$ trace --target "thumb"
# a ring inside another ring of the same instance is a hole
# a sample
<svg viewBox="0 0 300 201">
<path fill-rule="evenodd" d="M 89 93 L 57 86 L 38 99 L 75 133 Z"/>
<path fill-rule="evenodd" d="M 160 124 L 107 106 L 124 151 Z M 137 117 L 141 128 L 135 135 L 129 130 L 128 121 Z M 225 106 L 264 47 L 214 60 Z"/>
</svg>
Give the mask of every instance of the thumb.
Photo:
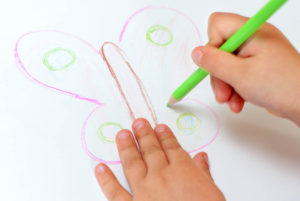
<svg viewBox="0 0 300 201">
<path fill-rule="evenodd" d="M 200 170 L 204 172 L 206 176 L 212 180 L 213 180 L 213 179 L 210 172 L 208 157 L 207 153 L 203 152 L 201 152 L 197 154 L 193 157 L 193 160 L 197 167 L 201 169 Z"/>
<path fill-rule="evenodd" d="M 242 58 L 236 56 L 230 53 L 223 51 L 211 46 L 202 46 L 194 49 L 192 55 L 192 57 L 195 63 L 209 72 L 213 76 L 218 78 L 225 82 L 233 86 L 238 83 L 244 78 L 246 69 L 246 61 Z"/>
</svg>

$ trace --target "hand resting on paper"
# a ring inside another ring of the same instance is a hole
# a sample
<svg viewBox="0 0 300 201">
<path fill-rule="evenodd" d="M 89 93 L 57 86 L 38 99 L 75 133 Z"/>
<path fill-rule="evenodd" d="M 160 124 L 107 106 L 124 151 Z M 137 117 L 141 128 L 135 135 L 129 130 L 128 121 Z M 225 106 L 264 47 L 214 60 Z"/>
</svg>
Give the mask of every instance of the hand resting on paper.
<svg viewBox="0 0 300 201">
<path fill-rule="evenodd" d="M 230 108 L 233 112 L 238 113 L 243 109 L 245 100 L 257 105 L 263 107 L 277 115 L 291 120 L 300 126 L 300 55 L 297 51 L 279 30 L 272 25 L 267 23 L 236 52 L 236 55 L 231 54 L 217 49 L 249 19 L 235 14 L 223 13 L 216 13 L 210 16 L 208 31 L 209 39 L 208 45 L 201 47 L 197 47 L 193 52 L 192 56 L 195 63 L 210 72 L 211 76 L 211 84 L 217 101 L 221 103 L 228 103 Z"/>
<path fill-rule="evenodd" d="M 125 175 L 132 190 L 132 194 L 125 190 L 119 183 L 109 167 L 104 164 L 100 164 L 96 167 L 95 172 L 98 182 L 109 201 L 181 201 L 185 200 L 192 201 L 224 201 L 225 199 L 223 195 L 214 182 L 209 170 L 208 158 L 207 154 L 203 152 L 199 153 L 192 159 L 187 152 L 182 149 L 171 130 L 165 125 L 158 125 L 154 130 L 146 119 L 137 119 L 133 124 L 132 129 L 140 149 L 140 154 L 131 131 L 127 130 L 123 130 L 118 133 L 116 140 L 119 153 Z"/>
</svg>

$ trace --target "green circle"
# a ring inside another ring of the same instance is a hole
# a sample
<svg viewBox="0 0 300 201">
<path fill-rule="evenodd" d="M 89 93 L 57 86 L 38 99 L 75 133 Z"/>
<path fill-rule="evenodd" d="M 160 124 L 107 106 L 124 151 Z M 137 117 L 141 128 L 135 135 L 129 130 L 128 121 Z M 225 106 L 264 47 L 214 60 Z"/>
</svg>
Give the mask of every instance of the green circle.
<svg viewBox="0 0 300 201">
<path fill-rule="evenodd" d="M 200 118 L 196 115 L 192 113 L 184 113 L 182 114 L 178 117 L 176 121 L 177 127 L 178 129 L 182 131 L 187 130 L 189 130 L 193 132 L 194 131 L 198 128 L 200 127 L 201 123 L 201 122 Z M 181 122 L 182 119 L 186 117 L 191 117 L 196 120 L 196 122 L 194 126 L 190 127 L 184 127 Z"/>
<path fill-rule="evenodd" d="M 105 143 L 114 143 L 115 141 L 115 139 L 114 138 L 110 138 L 104 135 L 103 133 L 103 129 L 107 126 L 113 126 L 117 127 L 121 129 L 123 129 L 123 127 L 119 124 L 112 122 L 106 122 L 108 123 L 104 123 L 98 128 L 97 132 L 99 139 Z"/>
<path fill-rule="evenodd" d="M 171 32 L 167 27 L 160 25 L 154 25 L 152 26 L 147 30 L 146 35 L 147 40 L 152 43 L 158 46 L 167 46 L 173 42 L 173 36 Z M 152 37 L 150 36 L 155 32 L 160 30 L 162 31 L 166 31 L 169 35 L 169 41 L 168 41 L 164 43 L 160 43 L 153 41 Z"/>
<path fill-rule="evenodd" d="M 76 59 L 76 55 L 73 51 L 66 49 L 62 48 L 58 47 L 60 48 L 56 48 L 45 53 L 44 57 L 43 58 L 43 63 L 49 70 L 54 71 L 60 71 L 65 69 L 69 67 L 73 64 L 74 64 L 74 63 Z M 65 52 L 69 54 L 72 58 L 72 60 L 67 64 L 59 68 L 55 68 L 54 66 L 50 65 L 48 60 L 51 55 L 60 51 Z"/>
</svg>

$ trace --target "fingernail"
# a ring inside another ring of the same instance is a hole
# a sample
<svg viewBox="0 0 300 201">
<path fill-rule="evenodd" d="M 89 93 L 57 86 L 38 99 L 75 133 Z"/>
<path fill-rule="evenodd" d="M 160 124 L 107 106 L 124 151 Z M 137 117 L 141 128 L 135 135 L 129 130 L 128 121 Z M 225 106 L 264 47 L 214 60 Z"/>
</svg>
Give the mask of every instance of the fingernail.
<svg viewBox="0 0 300 201">
<path fill-rule="evenodd" d="M 204 160 L 207 164 L 209 163 L 208 159 L 208 155 L 207 154 L 203 154 L 203 156 L 202 156 Z"/>
<path fill-rule="evenodd" d="M 126 139 L 130 137 L 130 133 L 129 135 L 128 131 L 120 131 L 118 135 L 118 138 L 122 140 Z"/>
<path fill-rule="evenodd" d="M 136 120 L 133 125 L 133 127 L 136 131 L 137 130 L 145 126 L 145 121 L 142 119 L 138 119 L 140 120 Z"/>
<path fill-rule="evenodd" d="M 106 167 L 102 164 L 101 164 L 97 166 L 97 170 L 96 168 L 97 173 L 102 174 L 106 171 Z"/>
<path fill-rule="evenodd" d="M 168 128 L 164 125 L 158 125 L 155 129 L 156 132 L 161 133 L 165 132 L 167 129 Z"/>
<path fill-rule="evenodd" d="M 215 89 L 214 87 L 215 98 L 216 96 L 216 101 L 221 104 L 222 103 L 224 102 L 220 101 L 220 97 L 221 93 L 219 89 Z"/>
<path fill-rule="evenodd" d="M 198 65 L 200 65 L 203 54 L 202 51 L 201 51 L 197 49 L 198 50 L 194 50 L 192 56 L 193 61 Z"/>
</svg>

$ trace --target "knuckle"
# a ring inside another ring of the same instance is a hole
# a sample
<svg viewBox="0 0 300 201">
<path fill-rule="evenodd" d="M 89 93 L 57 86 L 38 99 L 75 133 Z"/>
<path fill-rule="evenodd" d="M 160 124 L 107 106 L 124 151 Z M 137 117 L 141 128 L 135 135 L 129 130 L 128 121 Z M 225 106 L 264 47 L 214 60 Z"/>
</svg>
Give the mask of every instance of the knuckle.
<svg viewBox="0 0 300 201">
<path fill-rule="evenodd" d="M 128 147 L 128 148 L 122 150 L 121 149 L 119 154 L 121 159 L 122 160 L 124 165 L 128 166 L 132 166 L 134 164 L 139 160 L 141 159 L 138 153 L 137 152 L 136 148 L 132 147 Z"/>
<path fill-rule="evenodd" d="M 152 133 L 152 132 L 148 130 L 150 129 L 145 128 L 141 128 L 136 134 L 136 136 L 138 140 L 144 138 L 145 138 L 151 135 Z"/>
<path fill-rule="evenodd" d="M 279 30 L 273 25 L 269 23 L 265 23 L 262 28 L 263 29 L 267 31 L 272 31 L 270 32 L 277 31 Z"/>
<path fill-rule="evenodd" d="M 128 147 L 124 147 L 123 151 L 122 149 L 123 154 L 130 155 L 137 150 L 136 149 L 136 148 L 132 146 L 126 146 Z"/>
<path fill-rule="evenodd" d="M 151 139 L 156 136 L 154 134 L 154 133 L 150 131 L 146 130 L 145 130 L 141 132 L 136 136 L 139 143 L 140 144 L 145 143 L 143 142 L 148 143 L 153 140 Z"/>
<path fill-rule="evenodd" d="M 146 149 L 142 149 L 141 152 L 142 155 L 145 156 L 153 155 L 157 154 L 161 154 L 161 147 L 158 145 L 151 145 Z"/>
<path fill-rule="evenodd" d="M 243 73 L 247 75 L 248 76 L 245 76 L 241 78 L 241 77 L 234 79 L 233 80 L 231 85 L 233 86 L 234 90 L 238 92 L 238 93 L 242 93 L 242 94 L 246 92 L 247 91 L 249 91 L 249 83 L 254 83 L 251 81 L 252 77 L 249 73 Z"/>
<path fill-rule="evenodd" d="M 215 24 L 223 13 L 219 12 L 215 12 L 211 14 L 209 18 L 209 24 L 213 25 L 214 24 Z"/>
<path fill-rule="evenodd" d="M 136 156 L 134 157 L 130 157 L 132 158 L 126 159 L 123 163 L 123 165 L 127 168 L 135 168 L 138 164 L 139 166 L 139 163 L 141 159 L 140 157 Z"/>
<path fill-rule="evenodd" d="M 122 194 L 122 192 L 118 190 L 112 189 L 110 192 L 110 196 L 109 194 L 110 200 L 116 201 L 120 201 L 124 200 Z"/>
<path fill-rule="evenodd" d="M 122 146 L 118 146 L 119 152 L 125 154 L 128 152 L 134 152 L 136 150 L 136 146 L 135 143 L 131 143 L 133 144 L 126 144 Z"/>
<path fill-rule="evenodd" d="M 269 23 L 265 23 L 261 29 L 261 30 L 257 31 L 263 33 L 264 38 L 266 38 L 278 40 L 279 38 L 282 39 L 283 35 L 281 31 L 275 26 L 274 25 Z"/>
<path fill-rule="evenodd" d="M 106 177 L 107 178 L 104 178 L 100 180 L 102 188 L 105 189 L 109 189 L 109 187 L 110 187 L 112 182 L 111 179 Z"/>
<path fill-rule="evenodd" d="M 217 51 L 215 51 L 213 47 L 208 47 L 210 46 L 203 48 L 202 52 L 201 65 L 206 68 L 208 68 L 212 65 L 214 64 L 219 60 L 222 55 L 221 56 L 221 52 Z"/>
<path fill-rule="evenodd" d="M 225 22 L 229 19 L 233 17 L 238 16 L 236 15 L 231 13 L 219 12 L 216 12 L 212 13 L 209 17 L 208 23 L 210 25 L 208 26 L 215 27 L 219 24 L 221 23 L 219 22 Z"/>
<path fill-rule="evenodd" d="M 163 139 L 162 140 L 163 145 L 164 143 L 164 148 L 170 150 L 177 150 L 181 149 L 180 145 L 179 144 L 175 138 L 171 137 L 167 137 Z"/>
</svg>

